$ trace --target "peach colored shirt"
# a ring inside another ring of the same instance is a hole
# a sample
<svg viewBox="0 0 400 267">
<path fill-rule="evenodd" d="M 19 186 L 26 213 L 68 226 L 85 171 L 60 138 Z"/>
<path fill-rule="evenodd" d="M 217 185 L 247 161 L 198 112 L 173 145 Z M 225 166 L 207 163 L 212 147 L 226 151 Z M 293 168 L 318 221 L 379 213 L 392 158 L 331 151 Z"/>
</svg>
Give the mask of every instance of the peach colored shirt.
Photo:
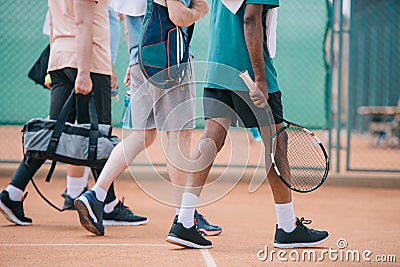
<svg viewBox="0 0 400 267">
<path fill-rule="evenodd" d="M 75 31 L 76 29 L 74 19 L 73 0 L 48 0 L 50 15 L 50 22 L 52 30 L 51 41 L 52 42 L 48 68 L 48 71 L 58 70 L 68 67 L 77 68 Z M 112 68 L 110 48 L 110 33 L 109 26 L 108 1 L 104 0 L 96 1 L 93 25 L 93 32 L 92 55 L 90 72 L 95 73 L 109 75 L 112 73 Z"/>
</svg>

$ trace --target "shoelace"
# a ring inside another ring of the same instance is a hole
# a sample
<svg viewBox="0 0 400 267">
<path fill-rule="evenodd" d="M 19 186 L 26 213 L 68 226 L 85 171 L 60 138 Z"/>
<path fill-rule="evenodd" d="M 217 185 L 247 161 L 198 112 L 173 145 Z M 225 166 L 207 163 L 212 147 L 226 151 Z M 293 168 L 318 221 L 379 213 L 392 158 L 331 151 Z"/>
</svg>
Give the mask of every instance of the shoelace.
<svg viewBox="0 0 400 267">
<path fill-rule="evenodd" d="M 304 227 L 304 228 L 309 234 L 310 236 L 313 230 L 314 232 L 314 229 L 306 227 L 306 226 L 303 225 L 306 224 L 311 224 L 312 220 L 308 220 L 303 218 L 305 217 L 301 217 L 299 221 Z"/>
<path fill-rule="evenodd" d="M 301 217 L 299 221 L 301 222 L 299 223 L 306 224 L 311 224 L 312 222 L 312 220 L 308 220 L 303 218 L 305 217 Z"/>
<path fill-rule="evenodd" d="M 129 209 L 130 208 L 124 205 L 125 198 L 123 196 L 122 199 L 118 208 L 120 208 L 121 211 L 127 214 L 134 215 L 132 211 Z"/>
<path fill-rule="evenodd" d="M 209 224 L 207 220 L 202 216 L 204 215 L 199 214 L 196 210 L 195 215 L 196 220 L 198 220 L 205 224 Z"/>
</svg>

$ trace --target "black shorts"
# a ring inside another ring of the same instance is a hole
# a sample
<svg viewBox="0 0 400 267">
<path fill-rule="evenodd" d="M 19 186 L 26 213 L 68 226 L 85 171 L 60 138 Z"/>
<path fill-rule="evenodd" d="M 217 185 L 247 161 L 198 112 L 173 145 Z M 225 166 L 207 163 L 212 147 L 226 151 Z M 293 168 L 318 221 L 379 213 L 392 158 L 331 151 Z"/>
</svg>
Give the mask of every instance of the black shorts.
<svg viewBox="0 0 400 267">
<path fill-rule="evenodd" d="M 203 102 L 205 119 L 214 118 L 230 118 L 232 121 L 231 126 L 238 126 L 248 128 L 263 126 L 267 126 L 272 123 L 267 115 L 267 110 L 258 108 L 255 106 L 250 98 L 249 93 L 245 91 L 238 91 L 219 89 L 205 88 Z M 283 117 L 283 109 L 281 99 L 281 93 L 279 90 L 278 92 L 270 93 L 268 103 L 273 113 Z M 274 116 L 274 123 L 278 124 L 283 122 L 281 118 Z"/>
<path fill-rule="evenodd" d="M 50 73 L 52 81 L 52 85 L 50 107 L 50 118 L 56 120 L 64 104 L 74 87 L 77 73 L 77 69 L 73 68 L 65 68 L 59 70 L 51 71 Z M 111 79 L 109 75 L 91 73 L 90 75 L 93 85 L 92 90 L 99 123 L 104 124 L 111 124 Z M 77 120 L 78 123 L 88 123 L 90 122 L 88 110 L 88 102 L 91 94 L 86 95 L 76 94 L 75 109 L 70 114 L 67 121 L 73 123 Z"/>
</svg>

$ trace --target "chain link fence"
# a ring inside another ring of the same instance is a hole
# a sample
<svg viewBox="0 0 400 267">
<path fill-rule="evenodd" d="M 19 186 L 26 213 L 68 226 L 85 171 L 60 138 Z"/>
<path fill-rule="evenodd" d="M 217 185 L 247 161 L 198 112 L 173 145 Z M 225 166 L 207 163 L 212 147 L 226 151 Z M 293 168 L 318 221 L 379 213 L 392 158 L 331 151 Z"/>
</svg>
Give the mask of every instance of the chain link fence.
<svg viewBox="0 0 400 267">
<path fill-rule="evenodd" d="M 353 0 L 351 2 L 343 1 L 344 10 L 349 7 L 351 12 L 343 12 L 344 16 L 351 16 L 348 18 L 344 17 L 343 21 L 349 20 L 350 25 L 343 28 L 343 55 L 341 85 L 338 89 L 342 92 L 342 103 L 336 129 L 340 130 L 341 126 L 348 131 L 345 136 L 346 158 L 346 170 L 359 171 L 400 172 L 400 45 L 400 1 L 394 0 L 375 1 Z"/>
<path fill-rule="evenodd" d="M 47 10 L 47 1 L 2 0 L 0 4 L 1 34 L 0 50 L 2 62 L 1 66 L 0 93 L 0 161 L 4 162 L 21 160 L 21 145 L 19 132 L 23 124 L 30 119 L 36 117 L 47 117 L 49 108 L 50 91 L 34 83 L 27 77 L 27 73 L 48 43 L 48 36 L 41 33 Z M 304 1 L 281 1 L 278 16 L 277 54 L 274 60 L 278 74 L 278 78 L 282 91 L 285 116 L 289 119 L 314 129 L 328 129 L 328 105 L 326 81 L 328 71 L 325 63 L 324 42 L 326 29 L 328 21 L 328 12 L 325 0 L 306 0 Z M 122 33 L 116 67 L 121 92 L 119 102 L 113 102 L 112 111 L 114 126 L 119 127 L 123 106 L 123 94 L 128 89 L 123 84 L 123 79 L 129 59 L 125 41 Z M 195 25 L 195 32 L 192 43 L 192 47 L 196 61 L 203 61 L 207 60 L 209 25 L 209 14 Z M 202 88 L 198 88 L 197 95 L 202 96 Z M 199 129 L 203 126 L 203 122 L 199 119 L 198 124 Z M 233 49 L 227 43 L 227 49 Z"/>
</svg>

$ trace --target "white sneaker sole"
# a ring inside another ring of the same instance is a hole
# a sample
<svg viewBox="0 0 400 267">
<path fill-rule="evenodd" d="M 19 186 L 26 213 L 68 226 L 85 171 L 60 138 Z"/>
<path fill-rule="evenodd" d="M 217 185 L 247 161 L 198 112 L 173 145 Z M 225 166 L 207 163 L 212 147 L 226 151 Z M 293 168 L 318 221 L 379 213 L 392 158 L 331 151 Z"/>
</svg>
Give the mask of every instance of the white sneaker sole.
<svg viewBox="0 0 400 267">
<path fill-rule="evenodd" d="M 33 223 L 29 222 L 24 222 L 20 221 L 6 205 L 0 201 L 0 212 L 5 216 L 7 220 L 18 225 L 25 226 L 31 225 Z"/>
<path fill-rule="evenodd" d="M 124 221 L 108 220 L 104 220 L 103 218 L 103 225 L 106 226 L 138 226 L 147 223 L 149 221 L 148 219 L 143 221 L 132 222 Z"/>
<path fill-rule="evenodd" d="M 274 243 L 274 247 L 279 248 L 297 248 L 310 247 L 318 245 L 324 242 L 329 239 L 329 236 L 326 237 L 326 238 L 316 242 L 308 243 L 290 243 L 288 244 Z"/>
<path fill-rule="evenodd" d="M 202 228 L 198 229 L 198 231 L 202 232 L 204 236 L 214 236 L 218 235 L 222 233 L 222 229 L 217 231 L 208 231 Z"/>
<path fill-rule="evenodd" d="M 185 240 L 181 239 L 176 237 L 168 236 L 166 240 L 166 241 L 170 243 L 188 248 L 205 249 L 213 248 L 212 247 L 212 245 L 208 245 L 208 246 L 201 245 Z"/>
</svg>

